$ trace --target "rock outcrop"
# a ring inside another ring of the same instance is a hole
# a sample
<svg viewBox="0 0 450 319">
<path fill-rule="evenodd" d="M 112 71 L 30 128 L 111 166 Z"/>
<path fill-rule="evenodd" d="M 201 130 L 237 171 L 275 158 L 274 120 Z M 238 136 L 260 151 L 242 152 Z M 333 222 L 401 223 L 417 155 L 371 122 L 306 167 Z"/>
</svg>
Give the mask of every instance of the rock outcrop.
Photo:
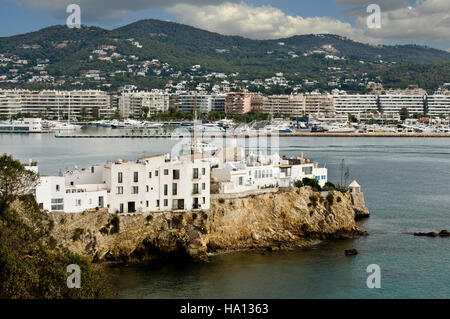
<svg viewBox="0 0 450 319">
<path fill-rule="evenodd" d="M 111 260 L 133 262 L 138 262 L 173 256 L 183 256 L 202 261 L 208 260 L 208 254 L 240 250 L 253 249 L 276 250 L 307 246 L 320 240 L 366 235 L 355 224 L 356 211 L 361 209 L 360 203 L 355 208 L 350 194 L 332 191 L 325 197 L 307 187 L 284 192 L 260 195 L 234 199 L 218 199 L 211 201 L 211 211 L 145 213 L 132 215 L 112 215 L 103 210 L 92 210 L 77 214 L 57 213 L 49 214 L 54 223 L 50 240 L 55 248 L 65 248 L 96 260 Z"/>
</svg>

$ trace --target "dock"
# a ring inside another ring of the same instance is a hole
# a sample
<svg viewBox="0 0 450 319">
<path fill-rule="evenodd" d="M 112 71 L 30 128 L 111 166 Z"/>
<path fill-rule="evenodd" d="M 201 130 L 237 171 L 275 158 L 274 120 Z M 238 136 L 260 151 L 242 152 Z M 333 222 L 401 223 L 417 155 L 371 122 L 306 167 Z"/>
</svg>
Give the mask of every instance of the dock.
<svg viewBox="0 0 450 319">
<path fill-rule="evenodd" d="M 263 134 L 236 134 L 236 138 L 248 138 L 268 136 L 291 137 L 367 137 L 375 138 L 378 137 L 403 138 L 450 138 L 450 133 L 334 133 L 320 132 L 316 133 L 304 132 L 295 132 L 291 133 L 283 133 L 275 134 L 271 133 Z M 174 135 L 168 134 L 158 135 L 154 134 L 134 135 L 89 135 L 85 134 L 57 135 L 56 133 L 55 138 L 69 138 L 86 139 L 90 138 L 103 139 L 111 139 L 126 138 L 130 139 L 137 138 L 163 139 L 178 138 L 187 138 L 191 135 Z M 210 135 L 201 135 L 206 138 L 230 138 L 234 135 L 226 134 L 214 134 Z"/>
</svg>

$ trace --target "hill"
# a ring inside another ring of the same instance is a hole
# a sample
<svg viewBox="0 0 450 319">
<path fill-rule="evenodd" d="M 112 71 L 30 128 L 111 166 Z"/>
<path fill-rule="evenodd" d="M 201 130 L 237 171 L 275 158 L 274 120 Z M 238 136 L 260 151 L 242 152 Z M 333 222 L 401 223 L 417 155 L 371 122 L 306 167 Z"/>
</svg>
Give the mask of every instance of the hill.
<svg viewBox="0 0 450 319">
<path fill-rule="evenodd" d="M 406 65 L 414 69 L 424 65 L 450 62 L 450 53 L 427 47 L 414 45 L 376 46 L 360 43 L 335 35 L 304 35 L 275 40 L 253 40 L 238 36 L 227 36 L 172 22 L 151 19 L 139 21 L 111 31 L 96 27 L 83 27 L 79 29 L 70 29 L 64 26 L 55 26 L 22 35 L 0 38 L 0 86 L 52 87 L 54 82 L 63 88 L 71 87 L 116 88 L 121 85 L 133 83 L 143 88 L 163 87 L 169 80 L 202 82 L 207 74 L 213 72 L 224 73 L 235 81 L 261 79 L 273 76 L 280 71 L 292 85 L 300 84 L 306 80 L 315 81 L 316 88 L 327 89 L 330 82 L 338 82 L 340 88 L 360 90 L 361 78 L 369 74 L 373 77 L 362 81 L 376 80 L 395 65 Z M 407 85 L 416 84 L 413 79 L 403 79 L 398 82 Z M 425 76 L 425 81 L 438 82 Z M 201 66 L 193 69 L 194 64 Z"/>
</svg>

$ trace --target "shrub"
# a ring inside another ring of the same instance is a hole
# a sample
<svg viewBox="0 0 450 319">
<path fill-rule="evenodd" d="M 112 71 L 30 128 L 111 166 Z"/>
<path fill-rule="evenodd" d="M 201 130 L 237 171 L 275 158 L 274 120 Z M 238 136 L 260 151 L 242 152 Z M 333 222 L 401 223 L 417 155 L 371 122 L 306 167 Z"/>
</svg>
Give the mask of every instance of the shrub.
<svg viewBox="0 0 450 319">
<path fill-rule="evenodd" d="M 330 206 L 331 205 L 332 205 L 334 201 L 334 197 L 332 193 L 328 193 L 328 196 L 327 194 L 326 199 Z"/>
<path fill-rule="evenodd" d="M 110 223 L 112 226 L 111 231 L 110 229 L 110 234 L 114 234 L 119 232 L 120 230 L 120 220 L 118 216 L 114 216 L 110 222 Z"/>
<path fill-rule="evenodd" d="M 331 191 L 335 189 L 337 187 L 331 182 L 327 182 L 323 188 L 323 191 Z"/>
<path fill-rule="evenodd" d="M 72 237 L 73 242 L 74 241 L 78 241 L 84 233 L 84 229 L 78 228 L 77 229 L 76 228 Z"/>
<path fill-rule="evenodd" d="M 337 201 L 339 204 L 342 200 L 340 196 L 337 197 Z"/>
<path fill-rule="evenodd" d="M 153 216 L 152 215 L 148 215 L 146 218 L 146 221 L 149 222 L 153 220 Z"/>
<path fill-rule="evenodd" d="M 338 184 L 335 188 L 335 190 L 340 192 L 343 193 L 347 193 L 349 190 L 349 188 L 345 186 L 339 185 Z"/>
<path fill-rule="evenodd" d="M 316 207 L 319 199 L 318 198 L 316 195 L 311 195 L 309 198 L 309 199 L 314 207 Z"/>
<path fill-rule="evenodd" d="M 226 201 L 222 198 L 219 198 L 218 202 L 222 204 Z"/>
<path fill-rule="evenodd" d="M 302 186 L 309 186 L 315 191 L 321 191 L 321 188 L 319 184 L 318 180 L 315 179 L 305 178 L 302 181 Z"/>
</svg>

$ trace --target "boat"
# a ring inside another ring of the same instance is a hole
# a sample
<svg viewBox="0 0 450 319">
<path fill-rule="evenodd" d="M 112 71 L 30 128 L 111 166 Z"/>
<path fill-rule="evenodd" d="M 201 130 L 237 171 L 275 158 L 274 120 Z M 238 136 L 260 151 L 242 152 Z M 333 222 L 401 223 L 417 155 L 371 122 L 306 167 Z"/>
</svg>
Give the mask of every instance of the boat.
<svg viewBox="0 0 450 319">
<path fill-rule="evenodd" d="M 194 153 L 209 154 L 213 155 L 214 154 L 218 151 L 218 148 L 210 143 L 203 141 L 199 142 L 195 143 L 197 144 L 191 143 L 184 143 L 182 147 L 182 149 L 183 153 L 188 154 Z"/>
<path fill-rule="evenodd" d="M 42 132 L 42 126 L 41 119 L 39 118 L 26 118 L 22 120 L 10 121 L 6 121 L 0 122 L 0 132 L 22 133 L 33 132 Z"/>
</svg>

